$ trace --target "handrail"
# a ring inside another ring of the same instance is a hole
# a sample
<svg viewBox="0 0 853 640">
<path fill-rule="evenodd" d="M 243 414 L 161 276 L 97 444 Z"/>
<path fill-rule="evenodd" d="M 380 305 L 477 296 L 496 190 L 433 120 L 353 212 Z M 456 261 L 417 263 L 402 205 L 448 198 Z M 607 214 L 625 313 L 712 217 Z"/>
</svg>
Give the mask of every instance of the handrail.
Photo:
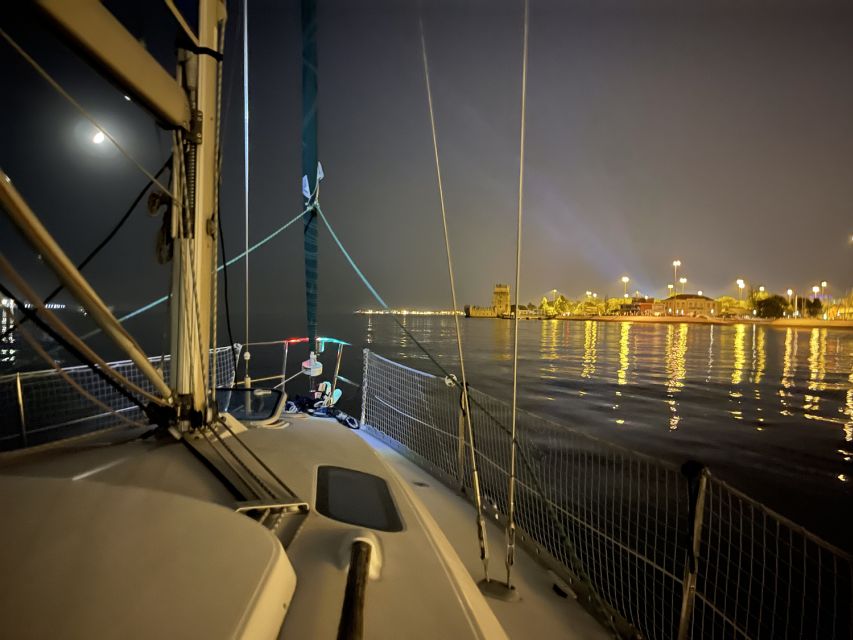
<svg viewBox="0 0 853 640">
<path fill-rule="evenodd" d="M 372 546 L 364 540 L 356 540 L 351 547 L 350 563 L 349 567 L 337 637 L 338 640 L 362 640 L 364 633 L 364 609 L 366 588 L 369 577 L 369 569 Z"/>
</svg>

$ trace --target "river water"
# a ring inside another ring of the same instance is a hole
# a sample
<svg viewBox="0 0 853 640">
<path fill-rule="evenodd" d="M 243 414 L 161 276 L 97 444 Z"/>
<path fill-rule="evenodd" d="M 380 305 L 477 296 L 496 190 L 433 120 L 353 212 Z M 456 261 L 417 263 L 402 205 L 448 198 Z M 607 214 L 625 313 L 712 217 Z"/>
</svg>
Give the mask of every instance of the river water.
<svg viewBox="0 0 853 640">
<path fill-rule="evenodd" d="M 774 328 L 758 325 L 665 324 L 552 320 L 519 323 L 519 394 L 521 407 L 614 442 L 679 463 L 692 458 L 705 463 L 711 472 L 840 546 L 853 548 L 853 330 L 818 328 Z M 512 322 L 494 319 L 460 319 L 470 384 L 509 402 L 511 398 Z M 413 367 L 435 372 L 435 367 L 388 316 L 357 316 L 340 321 L 340 332 L 354 343 Z M 457 371 L 454 325 L 452 317 L 407 317 L 402 322 L 446 368 Z M 349 353 L 350 365 L 359 356 Z"/>
</svg>

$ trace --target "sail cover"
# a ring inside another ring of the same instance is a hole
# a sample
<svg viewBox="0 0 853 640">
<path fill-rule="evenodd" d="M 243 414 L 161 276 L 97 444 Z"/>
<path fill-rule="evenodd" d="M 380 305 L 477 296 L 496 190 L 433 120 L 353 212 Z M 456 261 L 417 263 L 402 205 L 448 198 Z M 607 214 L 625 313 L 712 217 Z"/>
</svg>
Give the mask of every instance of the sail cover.
<svg viewBox="0 0 853 640">
<path fill-rule="evenodd" d="M 318 160 L 317 145 L 318 141 L 317 126 L 317 21 L 315 0 L 301 0 L 302 49 L 302 84 L 303 106 L 302 135 L 302 173 L 307 179 L 309 190 L 315 190 L 317 186 L 317 172 Z M 307 324 L 308 343 L 313 347 L 317 335 L 318 263 L 317 220 L 316 212 L 312 210 L 305 218 L 304 227 L 304 254 Z"/>
</svg>

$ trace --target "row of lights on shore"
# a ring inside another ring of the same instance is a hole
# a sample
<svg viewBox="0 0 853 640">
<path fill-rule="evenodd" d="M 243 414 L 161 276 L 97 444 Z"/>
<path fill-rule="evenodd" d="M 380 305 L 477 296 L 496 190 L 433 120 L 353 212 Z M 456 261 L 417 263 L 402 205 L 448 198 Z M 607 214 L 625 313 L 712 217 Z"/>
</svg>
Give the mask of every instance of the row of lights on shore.
<svg viewBox="0 0 853 640">
<path fill-rule="evenodd" d="M 677 259 L 672 262 L 674 273 L 674 281 L 681 285 L 681 293 L 684 293 L 687 280 L 684 276 L 678 278 L 678 268 L 682 266 L 681 260 Z M 828 286 L 828 282 L 824 280 L 818 285 L 814 285 L 811 290 L 815 298 L 819 295 L 823 297 Z M 738 289 L 738 293 L 739 301 L 742 297 L 743 291 L 747 285 L 746 280 L 739 278 L 735 281 Z M 623 297 L 627 299 L 630 298 L 627 289 L 630 278 L 626 275 L 621 277 L 621 281 L 623 284 Z M 669 295 L 673 295 L 675 287 L 674 283 L 668 283 L 667 288 Z M 789 288 L 786 292 L 790 303 L 790 300 L 795 293 L 793 289 Z M 759 292 L 763 293 L 767 290 L 763 284 L 758 287 Z M 587 297 L 598 297 L 588 290 L 586 293 Z M 703 296 L 703 291 L 701 290 L 697 291 L 698 296 Z M 851 242 L 853 242 L 853 236 L 851 236 Z"/>
</svg>

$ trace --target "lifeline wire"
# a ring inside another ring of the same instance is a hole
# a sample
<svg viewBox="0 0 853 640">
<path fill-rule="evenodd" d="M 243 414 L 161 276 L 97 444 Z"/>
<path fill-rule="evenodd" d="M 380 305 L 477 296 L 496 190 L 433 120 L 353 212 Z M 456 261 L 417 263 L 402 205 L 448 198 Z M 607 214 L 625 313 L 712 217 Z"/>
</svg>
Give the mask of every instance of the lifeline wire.
<svg viewBox="0 0 853 640">
<path fill-rule="evenodd" d="M 464 414 L 470 448 L 470 460 L 472 472 L 472 483 L 477 516 L 477 531 L 481 560 L 483 564 L 485 581 L 489 582 L 488 566 L 489 558 L 487 537 L 483 515 L 482 502 L 474 441 L 474 436 L 470 413 L 467 378 L 464 361 L 453 268 L 447 221 L 445 197 L 443 186 L 432 95 L 425 37 L 422 16 L 419 16 L 419 22 L 423 62 L 437 179 L 450 285 L 455 326 L 456 338 L 462 381 L 462 409 Z M 462 477 L 463 457 L 459 452 L 460 481 Z"/>
<path fill-rule="evenodd" d="M 510 469 L 506 531 L 506 578 L 507 587 L 511 588 L 511 570 L 514 562 L 515 544 L 515 509 L 517 434 L 517 391 L 518 345 L 519 298 L 521 259 L 523 202 L 525 140 L 526 128 L 526 104 L 528 57 L 529 11 L 529 0 L 524 0 L 523 50 L 521 104 L 520 151 L 517 224 L 515 295 L 514 338 L 512 389 L 512 404 Z"/>
</svg>

